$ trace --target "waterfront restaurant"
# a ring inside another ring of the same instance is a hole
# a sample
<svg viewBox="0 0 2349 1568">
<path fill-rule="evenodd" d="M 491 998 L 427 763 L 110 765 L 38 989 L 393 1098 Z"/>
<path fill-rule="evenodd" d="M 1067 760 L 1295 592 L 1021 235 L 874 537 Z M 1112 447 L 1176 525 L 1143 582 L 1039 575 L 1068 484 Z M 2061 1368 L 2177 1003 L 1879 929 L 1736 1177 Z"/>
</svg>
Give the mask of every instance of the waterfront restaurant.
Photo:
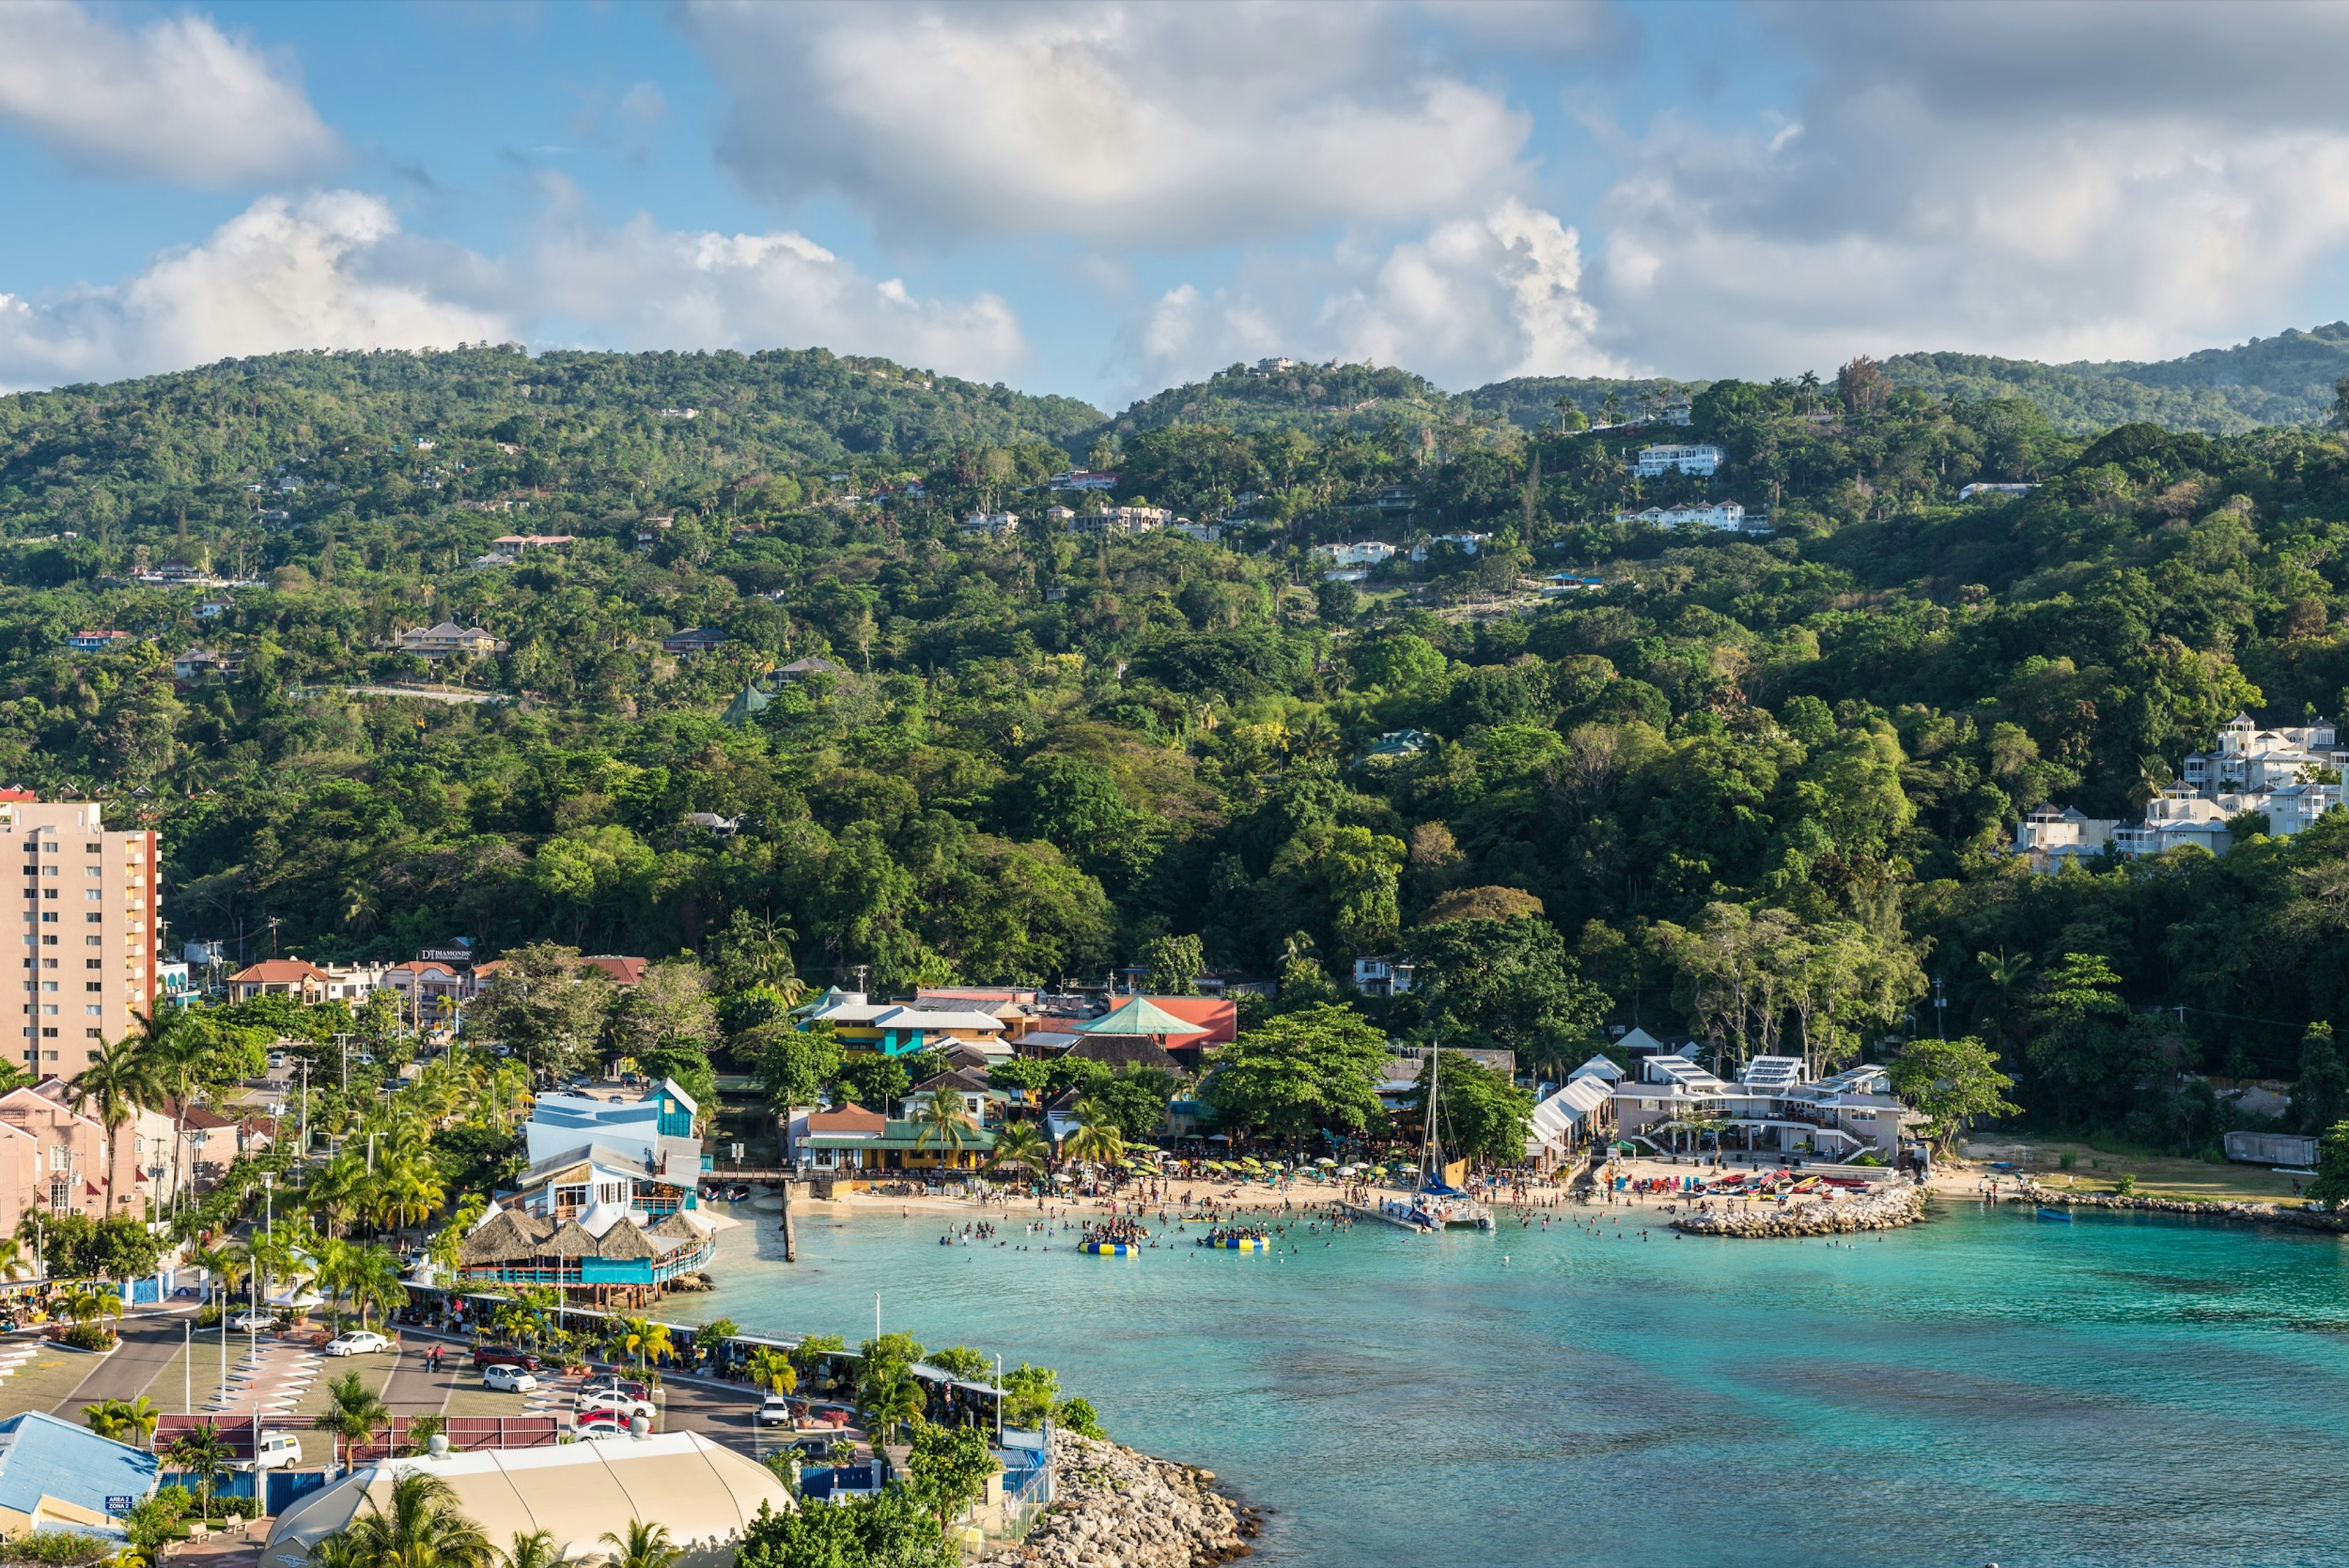
<svg viewBox="0 0 2349 1568">
<path fill-rule="evenodd" d="M 1695 1152 L 1710 1134 L 1720 1148 L 1843 1161 L 1871 1152 L 1889 1163 L 1899 1158 L 1903 1129 L 1921 1119 L 1890 1095 L 1888 1076 L 1882 1067 L 1862 1066 L 1812 1082 L 1801 1057 L 1765 1056 L 1750 1059 L 1737 1082 L 1723 1080 L 1683 1054 L 1643 1057 L 1638 1079 L 1616 1085 L 1611 1094 L 1619 1139 L 1644 1143 L 1661 1152 Z"/>
<path fill-rule="evenodd" d="M 648 1305 L 671 1280 L 700 1270 L 715 1253 L 714 1235 L 723 1222 L 699 1212 L 681 1210 L 641 1229 L 621 1202 L 598 1203 L 574 1218 L 543 1217 L 493 1203 L 460 1245 L 457 1280 L 466 1285 L 550 1285 L 561 1288 L 574 1304 Z"/>
</svg>

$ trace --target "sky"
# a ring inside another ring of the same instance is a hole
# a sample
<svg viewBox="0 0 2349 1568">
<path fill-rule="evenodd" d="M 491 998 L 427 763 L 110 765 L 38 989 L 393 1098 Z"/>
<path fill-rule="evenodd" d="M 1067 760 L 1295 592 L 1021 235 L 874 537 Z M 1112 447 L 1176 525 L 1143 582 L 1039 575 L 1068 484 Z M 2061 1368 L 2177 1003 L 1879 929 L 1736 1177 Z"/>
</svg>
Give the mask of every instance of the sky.
<svg viewBox="0 0 2349 1568">
<path fill-rule="evenodd" d="M 0 388 L 103 380 L 295 347 L 441 347 L 473 341 L 633 349 L 825 347 L 1116 407 L 1164 387 L 1265 355 L 1405 366 L 1454 390 L 1516 375 L 1753 376 L 1827 371 L 1852 356 L 1943 348 L 2046 359 L 2156 358 L 2349 316 L 2349 100 L 2337 90 L 2349 6 L 2318 5 L 1399 3 L 812 3 L 152 5 L 8 0 L 0 17 Z"/>
</svg>

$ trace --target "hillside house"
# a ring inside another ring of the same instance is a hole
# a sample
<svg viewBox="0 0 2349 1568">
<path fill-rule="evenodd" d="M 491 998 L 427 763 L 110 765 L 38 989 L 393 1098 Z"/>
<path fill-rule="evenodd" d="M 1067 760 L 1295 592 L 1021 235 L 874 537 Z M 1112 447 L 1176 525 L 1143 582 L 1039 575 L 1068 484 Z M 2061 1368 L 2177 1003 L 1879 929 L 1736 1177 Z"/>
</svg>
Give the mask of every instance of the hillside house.
<svg viewBox="0 0 2349 1568">
<path fill-rule="evenodd" d="M 1726 458 L 1723 449 L 1708 444 L 1658 444 L 1640 449 L 1633 470 L 1640 478 L 1656 478 L 1672 470 L 1690 476 L 1708 477 L 1715 473 Z"/>
</svg>

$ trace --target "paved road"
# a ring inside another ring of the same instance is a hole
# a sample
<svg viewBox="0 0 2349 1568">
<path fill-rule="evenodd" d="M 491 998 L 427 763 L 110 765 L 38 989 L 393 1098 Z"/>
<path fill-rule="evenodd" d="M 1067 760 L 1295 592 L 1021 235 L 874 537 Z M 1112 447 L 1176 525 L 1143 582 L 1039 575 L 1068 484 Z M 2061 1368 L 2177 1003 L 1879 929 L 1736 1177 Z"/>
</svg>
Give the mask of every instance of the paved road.
<svg viewBox="0 0 2349 1568">
<path fill-rule="evenodd" d="M 54 1408 L 57 1413 L 78 1417 L 82 1406 L 105 1399 L 132 1399 L 146 1392 L 152 1382 L 181 1350 L 186 1334 L 181 1314 L 128 1319 L 120 1326 L 120 1346 L 112 1355 L 98 1362 L 74 1392 Z M 176 1396 L 170 1405 L 176 1408 Z"/>
<path fill-rule="evenodd" d="M 381 1397 L 395 1415 L 412 1416 L 442 1412 L 462 1369 L 470 1372 L 470 1363 L 460 1346 L 451 1346 L 450 1358 L 440 1374 L 427 1371 L 424 1352 L 436 1342 L 409 1330 L 403 1333 L 401 1352 L 384 1386 Z"/>
</svg>

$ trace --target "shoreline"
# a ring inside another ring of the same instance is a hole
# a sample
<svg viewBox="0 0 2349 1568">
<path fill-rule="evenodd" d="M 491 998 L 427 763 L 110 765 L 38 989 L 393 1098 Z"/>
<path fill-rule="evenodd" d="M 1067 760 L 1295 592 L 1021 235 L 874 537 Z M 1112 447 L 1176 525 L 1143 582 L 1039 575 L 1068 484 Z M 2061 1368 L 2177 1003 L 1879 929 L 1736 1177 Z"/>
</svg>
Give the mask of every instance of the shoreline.
<svg viewBox="0 0 2349 1568">
<path fill-rule="evenodd" d="M 1052 1459 L 1055 1501 L 1020 1542 L 986 1549 L 976 1560 L 990 1568 L 1021 1568 L 1031 1563 L 1049 1568 L 1201 1568 L 1247 1556 L 1261 1524 L 1257 1511 L 1216 1491 L 1216 1472 L 1153 1456 L 1119 1443 L 1055 1432 Z"/>
</svg>

